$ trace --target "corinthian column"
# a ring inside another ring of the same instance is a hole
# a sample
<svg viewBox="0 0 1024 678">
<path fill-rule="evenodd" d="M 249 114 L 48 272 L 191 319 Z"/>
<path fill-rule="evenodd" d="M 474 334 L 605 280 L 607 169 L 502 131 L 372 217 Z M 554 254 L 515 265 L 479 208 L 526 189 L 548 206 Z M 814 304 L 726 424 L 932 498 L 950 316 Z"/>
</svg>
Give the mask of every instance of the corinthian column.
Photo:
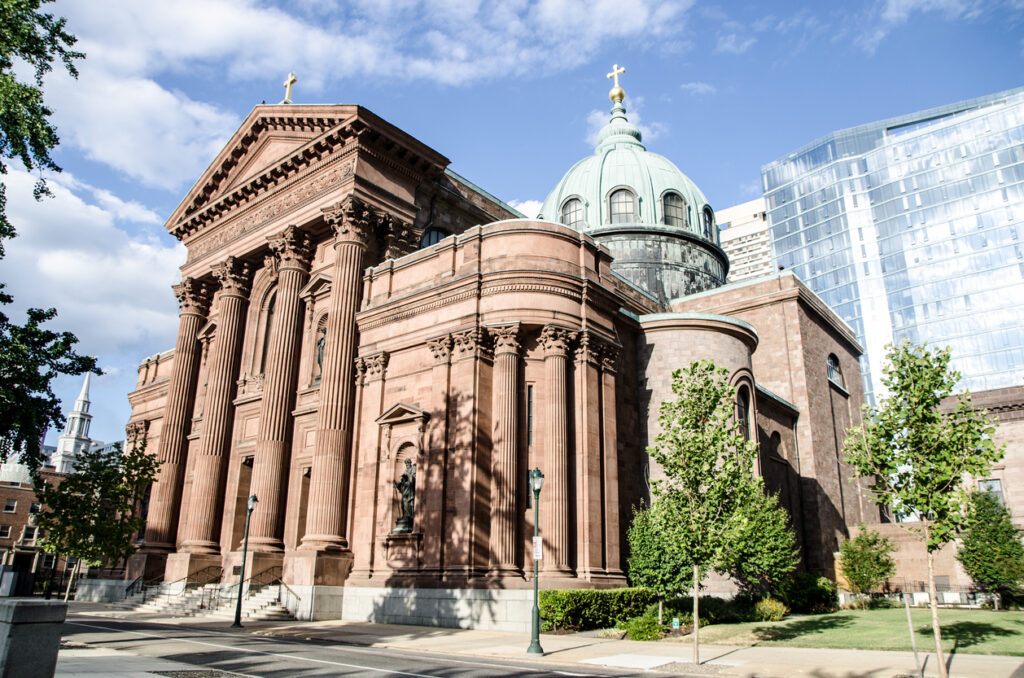
<svg viewBox="0 0 1024 678">
<path fill-rule="evenodd" d="M 518 489 L 518 422 L 520 345 L 518 340 L 519 324 L 513 324 L 487 327 L 494 340 L 494 364 L 492 400 L 493 434 L 492 480 L 490 526 L 490 571 L 494 574 L 517 571 L 517 528 L 519 517 L 516 508 Z"/>
<path fill-rule="evenodd" d="M 340 206 L 323 210 L 324 217 L 335 233 L 334 251 L 335 255 L 320 389 L 316 439 L 312 465 L 308 505 L 307 532 L 300 547 L 305 550 L 336 550 L 349 548 L 344 529 L 346 503 L 344 499 L 352 440 L 353 374 L 357 343 L 355 317 L 360 299 L 364 255 L 374 228 L 380 217 L 359 199 L 350 196 Z"/>
<path fill-rule="evenodd" d="M 198 454 L 193 466 L 194 471 L 189 506 L 189 516 L 182 545 L 185 552 L 197 554 L 217 554 L 219 550 L 217 529 L 221 521 L 225 474 L 225 462 L 229 446 L 233 415 L 232 403 L 238 371 L 244 310 L 247 300 L 251 272 L 249 265 L 234 257 L 228 257 L 223 263 L 214 268 L 213 273 L 220 285 L 215 301 L 218 307 L 217 327 L 209 358 L 207 390 L 204 403 L 203 425 Z"/>
<path fill-rule="evenodd" d="M 251 493 L 258 497 L 260 510 L 253 513 L 250 535 L 252 550 L 282 551 L 283 515 L 288 462 L 291 413 L 296 387 L 302 315 L 299 293 L 307 277 L 310 257 L 309 236 L 293 226 L 289 226 L 280 236 L 268 240 L 278 262 L 278 281 L 275 300 L 275 311 L 269 331 L 269 349 L 265 363 L 263 392 L 251 487 Z"/>
<path fill-rule="evenodd" d="M 568 467 L 569 452 L 568 445 L 567 356 L 570 343 L 576 332 L 553 325 L 546 325 L 542 331 L 540 341 L 545 357 L 545 382 L 548 403 L 547 414 L 546 456 L 547 468 L 543 468 L 546 478 L 542 496 L 546 497 L 546 502 L 542 508 L 542 526 L 545 551 L 544 558 L 544 572 L 550 575 L 569 574 L 570 570 Z"/>
<path fill-rule="evenodd" d="M 180 318 L 175 350 L 173 368 L 157 453 L 159 466 L 157 480 L 152 490 L 145 535 L 146 551 L 174 551 L 182 491 L 190 421 L 196 393 L 200 353 L 197 335 L 209 309 L 209 294 L 205 285 L 191 278 L 184 278 L 180 284 L 174 287 L 174 292 L 180 303 Z"/>
</svg>

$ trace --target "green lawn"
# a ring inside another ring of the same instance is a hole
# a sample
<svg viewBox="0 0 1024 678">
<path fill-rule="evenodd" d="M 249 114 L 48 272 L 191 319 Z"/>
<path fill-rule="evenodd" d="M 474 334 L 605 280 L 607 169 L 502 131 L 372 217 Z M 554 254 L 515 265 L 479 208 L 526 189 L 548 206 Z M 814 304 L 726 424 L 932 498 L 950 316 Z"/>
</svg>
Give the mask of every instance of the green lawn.
<svg viewBox="0 0 1024 678">
<path fill-rule="evenodd" d="M 833 614 L 791 617 L 776 623 L 749 623 L 712 625 L 701 629 L 701 641 L 711 644 L 738 645 L 779 645 L 801 647 L 846 649 L 911 650 L 905 609 L 880 610 L 845 610 Z M 996 654 L 1024 656 L 1024 612 L 939 609 L 944 651 L 978 654 Z M 930 651 L 934 649 L 929 609 L 911 609 L 918 651 Z"/>
</svg>

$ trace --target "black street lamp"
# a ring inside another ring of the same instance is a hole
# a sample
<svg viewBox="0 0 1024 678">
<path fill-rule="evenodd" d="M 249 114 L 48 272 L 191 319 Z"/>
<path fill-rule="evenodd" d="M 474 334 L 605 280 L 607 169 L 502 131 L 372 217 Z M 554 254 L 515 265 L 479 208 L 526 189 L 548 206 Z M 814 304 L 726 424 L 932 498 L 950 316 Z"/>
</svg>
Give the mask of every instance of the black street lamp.
<svg viewBox="0 0 1024 678">
<path fill-rule="evenodd" d="M 532 622 L 531 643 L 526 654 L 544 655 L 544 652 L 539 642 L 540 619 L 539 610 L 538 571 L 538 564 L 542 556 L 542 542 L 539 536 L 539 496 L 545 478 L 539 468 L 535 468 L 528 473 L 529 487 L 532 491 L 534 512 L 534 532 L 533 543 L 534 549 L 533 556 L 534 564 L 533 583 L 534 595 L 532 611 Z"/>
<path fill-rule="evenodd" d="M 234 621 L 230 628 L 242 628 L 241 619 L 241 615 L 243 590 L 243 584 L 247 552 L 250 521 L 252 513 L 258 502 L 256 495 L 251 495 L 247 501 L 247 511 L 244 532 L 243 551 L 243 555 L 239 578 L 238 591 Z"/>
</svg>

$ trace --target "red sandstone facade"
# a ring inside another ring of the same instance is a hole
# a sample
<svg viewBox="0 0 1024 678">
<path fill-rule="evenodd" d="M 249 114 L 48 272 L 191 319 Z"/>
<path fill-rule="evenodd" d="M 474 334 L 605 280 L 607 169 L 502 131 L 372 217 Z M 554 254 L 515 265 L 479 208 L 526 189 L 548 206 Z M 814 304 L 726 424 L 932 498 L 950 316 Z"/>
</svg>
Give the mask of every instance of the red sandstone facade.
<svg viewBox="0 0 1024 678">
<path fill-rule="evenodd" d="M 625 585 L 625 535 L 632 508 L 649 499 L 647 445 L 656 435 L 658 403 L 668 395 L 671 370 L 703 357 L 727 366 L 745 404 L 739 411 L 762 444 L 758 468 L 792 514 L 808 567 L 830 573 L 838 542 L 856 522 L 878 522 L 838 454 L 846 426 L 859 422 L 861 397 L 856 360 L 861 351 L 848 327 L 791 275 L 780 275 L 662 304 L 612 272 L 610 250 L 575 229 L 545 221 L 519 219 L 511 208 L 445 169 L 447 159 L 359 106 L 258 106 L 166 223 L 190 252 L 175 292 L 182 306 L 176 347 L 144 362 L 132 399 L 132 423 L 144 423 L 161 468 L 151 496 L 144 548 L 132 562 L 132 574 L 175 581 L 197 572 L 239 565 L 247 496 L 260 498 L 251 522 L 249 573 L 280 567 L 297 615 L 312 618 L 339 617 L 514 628 L 528 618 L 494 608 L 524 604 L 531 575 L 532 511 L 527 509 L 526 470 L 539 466 L 546 476 L 540 509 L 544 553 L 540 576 L 543 588 Z M 417 468 L 412 530 L 395 532 L 402 503 L 395 487 L 408 461 Z M 841 385 L 825 372 L 832 357 L 851 378 Z M 422 246 L 424 235 L 440 231 L 449 237 Z"/>
</svg>

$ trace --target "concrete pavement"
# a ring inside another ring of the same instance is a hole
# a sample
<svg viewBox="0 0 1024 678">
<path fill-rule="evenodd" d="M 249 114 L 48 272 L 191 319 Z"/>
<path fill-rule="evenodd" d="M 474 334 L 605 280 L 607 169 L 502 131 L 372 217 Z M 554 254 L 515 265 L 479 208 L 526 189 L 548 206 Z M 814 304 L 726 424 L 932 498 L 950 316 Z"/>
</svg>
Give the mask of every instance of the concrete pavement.
<svg viewBox="0 0 1024 678">
<path fill-rule="evenodd" d="M 642 642 L 577 635 L 541 635 L 545 656 L 537 658 L 524 655 L 529 642 L 528 634 L 503 632 L 327 621 L 322 622 L 272 622 L 250 623 L 239 633 L 282 638 L 473 657 L 535 662 L 539 665 L 577 665 L 583 673 L 589 667 L 605 667 L 631 671 L 691 675 L 714 675 L 754 678 L 891 678 L 916 676 L 914 655 L 910 652 L 811 649 L 770 646 L 755 647 L 701 646 L 701 666 L 692 664 L 692 645 L 687 641 Z M 60 650 L 56 675 L 62 678 L 108 676 L 115 678 L 153 678 L 155 670 L 167 675 L 172 671 L 197 670 L 195 666 L 140 657 L 113 650 L 71 647 Z M 1024 657 L 956 654 L 950 660 L 950 678 L 1024 678 Z M 98 604 L 72 604 L 68 614 L 85 614 L 97 619 L 112 618 L 174 624 L 195 629 L 227 631 L 228 624 L 191 618 L 172 619 L 126 611 Z M 926 676 L 938 676 L 934 655 L 921 653 Z"/>
</svg>

